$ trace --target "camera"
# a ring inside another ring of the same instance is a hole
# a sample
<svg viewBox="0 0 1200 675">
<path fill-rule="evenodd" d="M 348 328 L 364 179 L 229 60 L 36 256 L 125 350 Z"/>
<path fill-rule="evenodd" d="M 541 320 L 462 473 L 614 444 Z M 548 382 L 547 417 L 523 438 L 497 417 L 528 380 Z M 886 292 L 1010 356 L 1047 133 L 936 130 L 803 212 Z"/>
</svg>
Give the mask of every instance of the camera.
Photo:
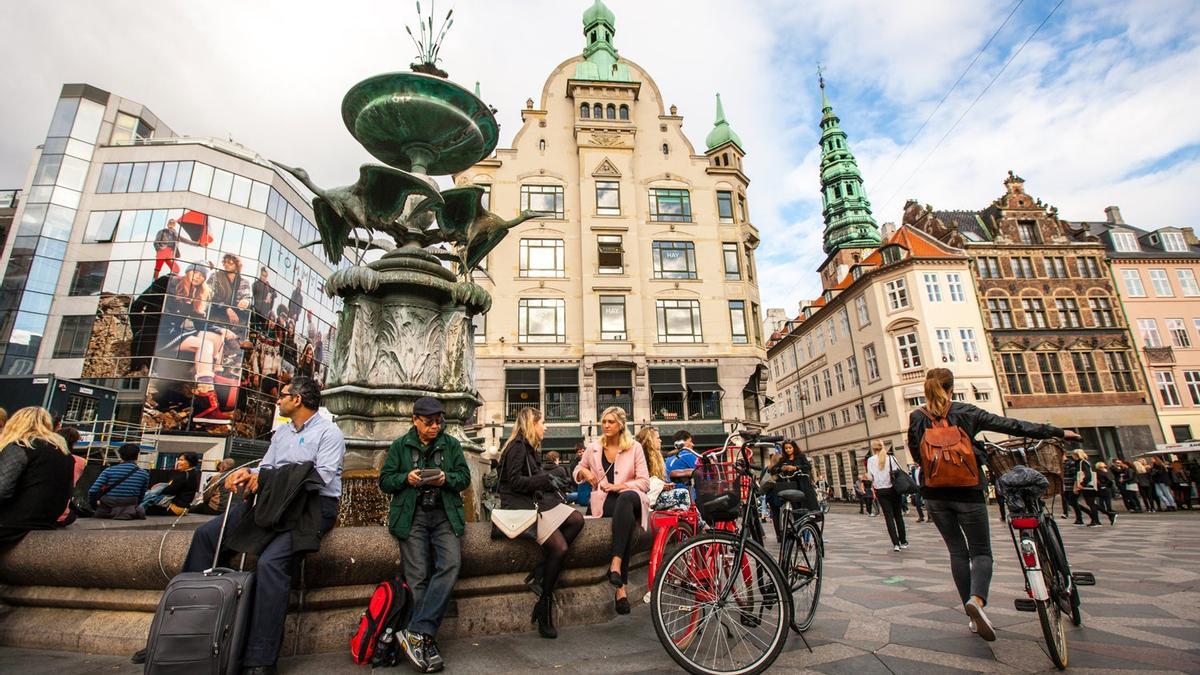
<svg viewBox="0 0 1200 675">
<path fill-rule="evenodd" d="M 682 450 L 685 446 L 685 441 L 681 440 L 677 440 L 673 443 L 675 450 Z"/>
<path fill-rule="evenodd" d="M 440 497 L 438 488 L 432 488 L 428 487 L 421 490 L 419 497 L 419 507 L 426 511 L 436 510 L 440 506 L 439 499 Z"/>
</svg>

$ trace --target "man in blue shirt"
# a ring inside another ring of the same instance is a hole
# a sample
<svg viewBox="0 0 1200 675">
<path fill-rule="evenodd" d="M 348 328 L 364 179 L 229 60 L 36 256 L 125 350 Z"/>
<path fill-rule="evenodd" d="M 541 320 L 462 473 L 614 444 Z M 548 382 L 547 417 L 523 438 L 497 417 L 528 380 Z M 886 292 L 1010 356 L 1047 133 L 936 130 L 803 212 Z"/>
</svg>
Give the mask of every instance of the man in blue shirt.
<svg viewBox="0 0 1200 675">
<path fill-rule="evenodd" d="M 694 442 L 691 434 L 685 430 L 679 430 L 674 436 L 675 445 L 680 448 L 676 454 L 666 460 L 665 467 L 669 480 L 678 483 L 689 483 L 700 455 L 694 450 Z"/>
</svg>

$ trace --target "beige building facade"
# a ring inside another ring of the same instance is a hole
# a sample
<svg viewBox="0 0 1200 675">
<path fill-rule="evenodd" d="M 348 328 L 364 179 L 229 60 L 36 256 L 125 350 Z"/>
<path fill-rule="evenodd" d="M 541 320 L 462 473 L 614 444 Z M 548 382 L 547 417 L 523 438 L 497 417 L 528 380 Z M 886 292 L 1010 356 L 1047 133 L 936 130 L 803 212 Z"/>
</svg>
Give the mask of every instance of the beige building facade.
<svg viewBox="0 0 1200 675">
<path fill-rule="evenodd" d="M 476 413 L 475 428 L 487 447 L 502 444 L 517 408 L 537 405 L 547 414 L 547 447 L 571 451 L 577 441 L 597 436 L 601 411 L 612 404 L 625 408 L 634 429 L 652 423 L 666 438 L 680 428 L 716 444 L 730 426 L 758 422 L 764 350 L 754 254 L 760 238 L 749 216 L 741 141 L 727 124 L 718 98 L 717 121 L 701 153 L 682 132 L 683 118 L 665 102 L 652 77 L 636 64 L 619 57 L 611 44 L 616 20 L 601 3 L 584 14 L 586 51 L 561 63 L 548 77 L 538 101 L 528 101 L 512 145 L 455 177 L 456 183 L 486 186 L 490 209 L 506 219 L 530 209 L 539 216 L 516 227 L 490 255 L 478 280 L 493 296 L 492 310 L 476 319 L 476 383 L 485 404 Z"/>
</svg>

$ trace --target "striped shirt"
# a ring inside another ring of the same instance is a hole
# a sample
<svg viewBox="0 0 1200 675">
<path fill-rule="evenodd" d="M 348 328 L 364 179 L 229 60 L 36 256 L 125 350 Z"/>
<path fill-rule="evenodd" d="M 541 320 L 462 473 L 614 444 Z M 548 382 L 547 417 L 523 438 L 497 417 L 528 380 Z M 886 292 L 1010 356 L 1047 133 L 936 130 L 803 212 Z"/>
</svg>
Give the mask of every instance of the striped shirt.
<svg viewBox="0 0 1200 675">
<path fill-rule="evenodd" d="M 143 498 L 149 484 L 149 473 L 130 461 L 105 468 L 89 488 L 89 495 L 95 497 L 100 495 L 101 488 L 107 485 L 115 485 L 104 496 L 116 498 L 125 497 L 132 497 L 139 500 Z M 116 486 L 117 481 L 122 481 Z"/>
</svg>

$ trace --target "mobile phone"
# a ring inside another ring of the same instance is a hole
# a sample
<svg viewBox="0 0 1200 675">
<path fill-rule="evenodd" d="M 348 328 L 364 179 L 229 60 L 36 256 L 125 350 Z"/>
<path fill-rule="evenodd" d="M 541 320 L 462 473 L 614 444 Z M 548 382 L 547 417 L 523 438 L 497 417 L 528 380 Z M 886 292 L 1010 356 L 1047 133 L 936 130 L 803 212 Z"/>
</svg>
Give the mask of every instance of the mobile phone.
<svg viewBox="0 0 1200 675">
<path fill-rule="evenodd" d="M 420 469 L 420 485 L 428 484 L 436 480 L 441 476 L 442 472 L 440 469 Z"/>
</svg>

